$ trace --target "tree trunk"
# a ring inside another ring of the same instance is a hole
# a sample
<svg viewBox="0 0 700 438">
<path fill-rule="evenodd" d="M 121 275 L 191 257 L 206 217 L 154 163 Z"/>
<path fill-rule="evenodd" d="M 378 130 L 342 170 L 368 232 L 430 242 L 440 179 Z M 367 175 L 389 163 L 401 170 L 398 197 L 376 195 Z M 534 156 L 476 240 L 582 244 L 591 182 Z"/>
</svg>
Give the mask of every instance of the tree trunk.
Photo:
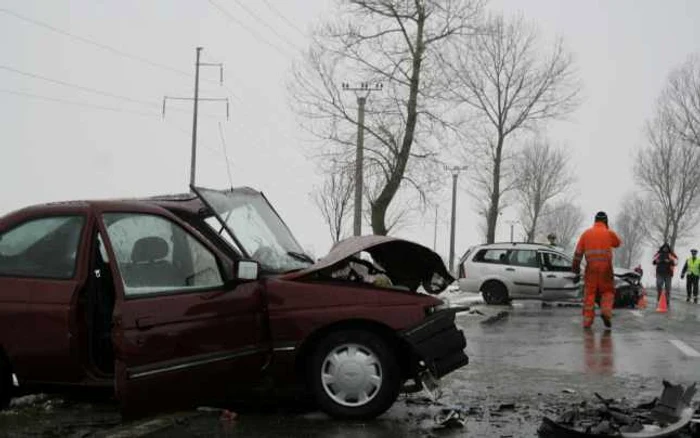
<svg viewBox="0 0 700 438">
<path fill-rule="evenodd" d="M 395 167 L 392 172 L 389 179 L 379 195 L 371 205 L 371 222 L 373 233 L 377 235 L 386 235 L 388 231 L 385 220 L 387 211 L 401 184 L 409 157 L 414 138 L 415 127 L 417 120 L 417 104 L 420 81 L 420 72 L 425 48 L 423 38 L 425 19 L 425 11 L 421 8 L 419 12 L 418 26 L 416 34 L 415 50 L 412 61 L 412 71 L 407 111 L 406 127 Z"/>
<path fill-rule="evenodd" d="M 500 195 L 500 174 L 502 155 L 503 139 L 503 135 L 499 133 L 498 141 L 492 176 L 493 188 L 491 195 L 490 204 L 487 221 L 487 243 L 494 243 L 499 211 Z"/>
</svg>

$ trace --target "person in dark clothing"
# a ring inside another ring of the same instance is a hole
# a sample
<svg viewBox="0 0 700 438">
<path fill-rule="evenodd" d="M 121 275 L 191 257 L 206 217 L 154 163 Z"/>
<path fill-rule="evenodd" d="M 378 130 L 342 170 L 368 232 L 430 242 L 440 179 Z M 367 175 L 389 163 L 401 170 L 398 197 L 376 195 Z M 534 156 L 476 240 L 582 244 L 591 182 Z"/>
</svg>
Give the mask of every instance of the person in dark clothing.
<svg viewBox="0 0 700 438">
<path fill-rule="evenodd" d="M 700 278 L 700 258 L 697 257 L 697 249 L 691 249 L 691 257 L 686 260 L 681 273 L 681 280 L 686 274 L 688 274 L 686 282 L 687 296 L 686 302 L 690 302 L 692 296 L 694 299 L 694 303 L 698 304 L 698 285 Z"/>
<path fill-rule="evenodd" d="M 660 299 L 662 290 L 666 292 L 668 310 L 670 309 L 672 280 L 675 268 L 678 259 L 668 243 L 664 243 L 654 256 L 653 263 L 656 267 L 657 303 Z"/>
</svg>

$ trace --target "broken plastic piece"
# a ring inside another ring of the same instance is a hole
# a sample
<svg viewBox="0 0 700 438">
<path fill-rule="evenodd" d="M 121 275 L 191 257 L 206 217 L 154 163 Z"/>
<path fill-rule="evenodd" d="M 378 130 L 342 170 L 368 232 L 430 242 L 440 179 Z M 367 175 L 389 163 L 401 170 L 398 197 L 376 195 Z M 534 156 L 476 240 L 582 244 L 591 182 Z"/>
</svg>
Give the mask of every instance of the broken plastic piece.
<svg viewBox="0 0 700 438">
<path fill-rule="evenodd" d="M 463 414 L 463 413 L 455 409 L 443 409 L 435 416 L 436 428 L 463 428 L 466 423 L 466 419 Z"/>
<path fill-rule="evenodd" d="M 424 390 L 426 391 L 430 398 L 433 402 L 437 402 L 441 398 L 442 394 L 439 383 L 427 369 L 419 373 L 419 377 Z"/>
</svg>

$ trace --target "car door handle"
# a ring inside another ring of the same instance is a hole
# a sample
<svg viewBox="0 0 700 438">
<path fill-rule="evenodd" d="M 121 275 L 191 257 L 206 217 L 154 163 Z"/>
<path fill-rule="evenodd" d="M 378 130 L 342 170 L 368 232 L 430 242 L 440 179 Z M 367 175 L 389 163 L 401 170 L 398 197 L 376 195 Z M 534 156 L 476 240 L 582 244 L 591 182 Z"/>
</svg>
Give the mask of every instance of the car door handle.
<svg viewBox="0 0 700 438">
<path fill-rule="evenodd" d="M 136 318 L 136 326 L 140 329 L 146 329 L 151 327 L 155 325 L 154 318 L 151 316 L 145 316 L 141 317 Z"/>
<path fill-rule="evenodd" d="M 507 268 L 504 270 L 509 271 L 515 271 L 515 268 Z"/>
<path fill-rule="evenodd" d="M 557 278 L 556 275 L 550 274 L 551 275 L 547 275 L 546 278 Z"/>
</svg>

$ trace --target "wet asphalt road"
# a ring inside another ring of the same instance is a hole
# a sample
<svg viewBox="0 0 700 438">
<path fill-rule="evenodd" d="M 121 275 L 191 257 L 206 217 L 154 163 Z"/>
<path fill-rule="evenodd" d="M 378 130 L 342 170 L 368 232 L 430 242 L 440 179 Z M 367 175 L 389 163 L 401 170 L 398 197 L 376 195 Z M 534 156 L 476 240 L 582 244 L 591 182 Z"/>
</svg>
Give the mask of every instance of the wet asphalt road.
<svg viewBox="0 0 700 438">
<path fill-rule="evenodd" d="M 700 380 L 700 306 L 674 300 L 668 314 L 655 313 L 653 301 L 647 310 L 616 310 L 612 332 L 605 332 L 598 317 L 591 332 L 581 329 L 581 309 L 569 307 L 543 307 L 540 302 L 517 302 L 508 307 L 474 306 L 485 314 L 465 313 L 458 315 L 458 323 L 467 335 L 470 364 L 443 379 L 443 395 L 438 404 L 431 404 L 422 393 L 402 397 L 385 415 L 371 422 L 345 423 L 332 420 L 320 413 L 242 413 L 234 421 L 221 421 L 217 413 L 181 417 L 177 422 L 170 417 L 152 420 L 155 432 L 148 436 L 307 437 L 389 438 L 409 436 L 534 437 L 543 415 L 554 416 L 566 407 L 584 400 L 592 401 L 595 391 L 607 397 L 647 401 L 660 394 L 662 379 L 685 384 Z M 23 410 L 32 409 L 32 422 L 60 417 L 60 401 L 45 413 L 42 402 L 0 414 L 0 436 L 19 436 L 28 432 L 40 436 L 54 436 L 48 420 L 44 428 L 20 428 Z M 459 408 L 467 418 L 466 428 L 435 430 L 434 416 L 443 408 Z M 82 409 L 84 413 L 80 420 L 89 423 L 91 418 L 103 418 L 111 428 L 116 418 L 108 406 L 76 404 L 66 408 L 66 413 Z M 116 429 L 72 428 L 64 425 L 61 435 L 88 436 L 90 431 L 98 431 L 97 436 L 119 436 Z M 118 430 L 127 433 L 143 422 Z"/>
</svg>

